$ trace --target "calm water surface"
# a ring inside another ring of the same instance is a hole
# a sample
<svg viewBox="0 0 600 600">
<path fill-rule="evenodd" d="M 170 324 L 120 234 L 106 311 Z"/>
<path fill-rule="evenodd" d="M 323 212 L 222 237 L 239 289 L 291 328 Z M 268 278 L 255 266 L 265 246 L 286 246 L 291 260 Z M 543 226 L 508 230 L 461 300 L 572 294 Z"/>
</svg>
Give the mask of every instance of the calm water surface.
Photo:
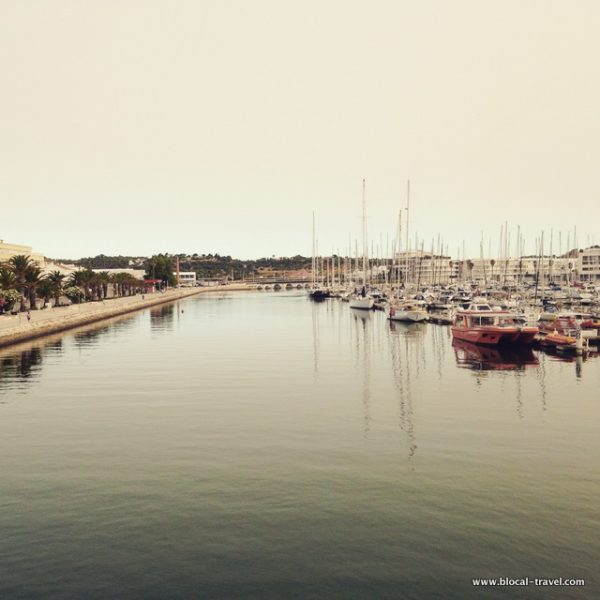
<svg viewBox="0 0 600 600">
<path fill-rule="evenodd" d="M 0 352 L 0 598 L 16 598 L 596 598 L 600 597 L 600 359 L 566 362 L 543 354 L 505 355 L 452 346 L 449 328 L 432 325 L 390 325 L 382 313 L 359 313 L 336 301 L 312 305 L 303 294 L 210 294 Z M 472 588 L 472 578 L 497 577 L 586 578 L 586 588 Z"/>
</svg>

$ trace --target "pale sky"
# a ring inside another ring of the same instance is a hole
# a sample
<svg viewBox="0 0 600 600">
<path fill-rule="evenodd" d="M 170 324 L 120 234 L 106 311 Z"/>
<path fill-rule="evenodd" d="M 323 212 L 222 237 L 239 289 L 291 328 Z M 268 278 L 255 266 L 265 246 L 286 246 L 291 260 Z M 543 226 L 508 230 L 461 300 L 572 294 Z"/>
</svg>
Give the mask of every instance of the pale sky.
<svg viewBox="0 0 600 600">
<path fill-rule="evenodd" d="M 600 5 L 597 0 L 453 0 L 335 1 L 0 0 L 0 239 L 30 245 L 47 256 L 72 258 L 98 254 L 149 254 L 159 252 L 221 253 L 243 258 L 311 253 L 312 210 L 316 212 L 320 251 L 346 251 L 349 238 L 361 240 L 361 180 L 367 178 L 368 229 L 375 244 L 394 236 L 398 210 L 406 204 L 406 179 L 411 179 L 411 240 L 416 229 L 428 248 L 439 232 L 454 256 L 465 238 L 468 254 L 478 254 L 481 234 L 497 249 L 501 223 L 521 226 L 532 250 L 534 237 L 553 228 L 557 251 L 557 232 L 577 229 L 579 246 L 600 242 Z"/>
</svg>

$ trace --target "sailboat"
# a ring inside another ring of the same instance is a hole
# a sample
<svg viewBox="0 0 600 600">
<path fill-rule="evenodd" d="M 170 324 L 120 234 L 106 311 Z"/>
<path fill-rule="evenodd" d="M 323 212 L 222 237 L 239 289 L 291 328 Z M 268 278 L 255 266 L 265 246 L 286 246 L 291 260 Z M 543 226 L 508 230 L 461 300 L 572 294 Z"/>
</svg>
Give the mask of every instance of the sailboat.
<svg viewBox="0 0 600 600">
<path fill-rule="evenodd" d="M 363 191 L 362 195 L 363 213 L 363 257 L 362 261 L 363 281 L 362 289 L 360 292 L 356 291 L 351 298 L 349 304 L 350 308 L 366 310 L 371 310 L 374 306 L 374 299 L 369 293 L 367 289 L 367 280 L 368 258 L 367 254 L 368 250 L 368 245 L 366 225 L 366 209 L 365 186 L 365 181 L 363 178 Z"/>
<path fill-rule="evenodd" d="M 429 316 L 423 305 L 422 301 L 412 300 L 408 300 L 397 304 L 395 303 L 390 305 L 388 318 L 393 321 L 412 322 L 420 322 L 428 320 Z"/>
<path fill-rule="evenodd" d="M 311 265 L 312 280 L 309 293 L 309 297 L 314 301 L 322 301 L 330 297 L 330 291 L 326 288 L 324 289 L 320 287 L 318 280 L 318 264 L 317 247 L 315 227 L 315 215 L 313 210 L 312 227 L 312 267 Z"/>
</svg>

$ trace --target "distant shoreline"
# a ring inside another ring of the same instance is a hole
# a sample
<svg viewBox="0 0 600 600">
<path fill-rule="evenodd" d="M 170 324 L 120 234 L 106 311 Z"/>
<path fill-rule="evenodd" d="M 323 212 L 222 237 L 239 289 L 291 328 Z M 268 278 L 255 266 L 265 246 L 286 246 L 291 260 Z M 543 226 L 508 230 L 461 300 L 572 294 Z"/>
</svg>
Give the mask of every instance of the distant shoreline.
<svg viewBox="0 0 600 600">
<path fill-rule="evenodd" d="M 93 302 L 40 310 L 31 311 L 31 321 L 27 320 L 26 312 L 8 316 L 0 316 L 0 348 L 65 331 L 148 308 L 205 293 L 236 291 L 255 291 L 256 287 L 243 284 L 233 284 L 221 286 L 172 289 L 166 292 L 161 292 L 110 299 L 103 302 Z"/>
</svg>

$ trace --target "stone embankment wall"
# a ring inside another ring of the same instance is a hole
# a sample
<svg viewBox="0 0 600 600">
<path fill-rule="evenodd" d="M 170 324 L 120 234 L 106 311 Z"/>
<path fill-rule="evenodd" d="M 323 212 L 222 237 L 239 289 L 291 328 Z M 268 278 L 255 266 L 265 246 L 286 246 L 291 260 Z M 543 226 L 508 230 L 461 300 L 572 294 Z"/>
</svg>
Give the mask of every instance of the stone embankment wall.
<svg viewBox="0 0 600 600">
<path fill-rule="evenodd" d="M 0 347 L 59 332 L 72 328 L 128 313 L 138 310 L 203 293 L 249 290 L 255 288 L 241 284 L 206 288 L 183 288 L 149 294 L 111 299 L 101 302 L 95 302 L 75 304 L 69 306 L 44 309 L 30 312 L 30 319 L 27 318 L 27 313 L 20 313 L 16 315 L 0 315 Z"/>
</svg>

